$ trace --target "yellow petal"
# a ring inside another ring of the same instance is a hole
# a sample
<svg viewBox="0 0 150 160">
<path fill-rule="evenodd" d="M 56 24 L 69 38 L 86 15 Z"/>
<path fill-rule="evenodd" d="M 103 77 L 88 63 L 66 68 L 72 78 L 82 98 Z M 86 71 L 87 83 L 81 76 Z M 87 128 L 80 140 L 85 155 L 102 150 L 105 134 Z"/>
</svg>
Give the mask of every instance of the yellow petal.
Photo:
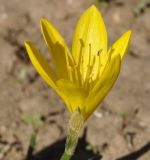
<svg viewBox="0 0 150 160">
<path fill-rule="evenodd" d="M 99 80 L 92 90 L 91 91 L 85 103 L 84 117 L 88 118 L 97 107 L 102 101 L 112 87 L 116 80 L 119 74 L 121 61 L 120 56 L 120 55 L 113 56 L 113 54 L 110 60 L 109 59 L 102 74 Z"/>
<path fill-rule="evenodd" d="M 128 31 L 122 35 L 112 46 L 110 50 L 114 49 L 112 50 L 114 50 L 116 54 L 120 54 L 121 58 L 121 60 L 124 58 L 125 54 L 127 51 L 129 44 L 131 35 L 131 31 Z"/>
<path fill-rule="evenodd" d="M 27 52 L 32 63 L 36 69 L 37 71 L 40 75 L 47 83 L 48 84 L 53 88 L 56 90 L 57 90 L 57 88 L 55 84 L 55 82 L 57 79 L 57 77 L 50 66 L 47 61 L 43 56 L 35 47 L 31 42 L 26 42 L 25 44 Z"/>
<path fill-rule="evenodd" d="M 100 54 L 105 54 L 107 51 L 107 34 L 104 23 L 102 17 L 97 9 L 93 4 L 91 7 L 86 10 L 80 18 L 75 30 L 72 48 L 72 53 L 75 60 L 78 65 L 80 62 L 83 63 L 83 69 L 82 73 L 85 74 L 86 74 L 87 68 L 88 63 L 92 64 L 95 56 L 96 61 L 95 62 L 95 66 L 97 66 L 99 62 L 99 58 L 97 58 L 98 52 L 100 51 L 104 52 Z"/>
<path fill-rule="evenodd" d="M 42 18 L 41 21 L 41 27 L 44 38 L 49 49 L 51 54 L 52 59 L 58 73 L 60 79 L 61 78 L 68 78 L 68 71 L 67 64 L 67 60 L 69 60 L 69 63 L 72 63 L 71 54 L 70 54 L 68 49 L 66 45 L 64 40 L 57 30 L 54 28 L 52 24 L 47 21 L 47 20 Z"/>
<path fill-rule="evenodd" d="M 74 83 L 70 81 L 62 79 L 61 79 L 56 82 L 56 83 L 59 89 L 63 94 L 63 97 L 61 98 L 65 99 L 63 100 L 69 104 L 69 106 L 67 105 L 70 111 L 70 112 L 74 112 L 77 108 L 78 106 L 82 111 L 82 106 L 83 108 L 85 100 L 86 96 L 86 94 L 83 89 L 78 86 Z"/>
<path fill-rule="evenodd" d="M 111 53 L 113 52 L 113 55 L 115 55 L 119 54 L 121 58 L 121 60 L 123 59 L 127 51 L 129 44 L 131 35 L 131 31 L 128 31 L 122 35 L 112 46 L 109 50 L 107 54 L 106 53 L 105 57 L 100 58 L 102 59 L 102 65 L 100 69 L 100 73 L 99 76 L 101 76 L 101 72 L 102 73 L 104 69 L 108 59 Z"/>
</svg>

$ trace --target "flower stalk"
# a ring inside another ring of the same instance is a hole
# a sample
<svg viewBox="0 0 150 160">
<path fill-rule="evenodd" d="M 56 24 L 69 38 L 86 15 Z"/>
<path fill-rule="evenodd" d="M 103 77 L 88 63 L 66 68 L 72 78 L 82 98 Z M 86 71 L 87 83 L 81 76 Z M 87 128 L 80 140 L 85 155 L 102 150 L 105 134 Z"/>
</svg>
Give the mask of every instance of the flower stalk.
<svg viewBox="0 0 150 160">
<path fill-rule="evenodd" d="M 72 113 L 69 123 L 69 127 L 68 134 L 66 142 L 64 154 L 62 156 L 60 160 L 70 160 L 74 153 L 77 145 L 78 144 L 78 140 L 82 129 L 83 129 L 84 123 L 84 119 L 81 113 L 80 112 L 79 108 L 74 112 Z"/>
<path fill-rule="evenodd" d="M 64 152 L 60 160 L 71 160 L 72 155 L 69 155 L 65 152 Z"/>
</svg>

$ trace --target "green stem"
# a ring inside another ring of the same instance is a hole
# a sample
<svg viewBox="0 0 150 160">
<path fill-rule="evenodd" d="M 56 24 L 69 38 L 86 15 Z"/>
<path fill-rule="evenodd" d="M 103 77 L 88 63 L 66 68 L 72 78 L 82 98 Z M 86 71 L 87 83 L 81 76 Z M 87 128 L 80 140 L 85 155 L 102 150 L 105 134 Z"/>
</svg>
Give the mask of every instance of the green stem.
<svg viewBox="0 0 150 160">
<path fill-rule="evenodd" d="M 71 160 L 71 157 L 73 156 L 66 154 L 68 153 L 64 152 L 60 160 Z"/>
<path fill-rule="evenodd" d="M 26 155 L 26 160 L 34 160 L 33 155 L 34 150 L 36 145 L 36 134 L 34 131 L 31 136 L 30 143 L 28 148 L 27 157 Z"/>
<path fill-rule="evenodd" d="M 83 129 L 84 121 L 82 114 L 81 114 L 79 109 L 77 109 L 71 116 L 69 123 L 69 129 L 67 138 L 65 147 L 65 151 L 60 160 L 71 160 L 71 158 L 73 155 L 75 151 L 78 141 L 81 130 Z"/>
</svg>

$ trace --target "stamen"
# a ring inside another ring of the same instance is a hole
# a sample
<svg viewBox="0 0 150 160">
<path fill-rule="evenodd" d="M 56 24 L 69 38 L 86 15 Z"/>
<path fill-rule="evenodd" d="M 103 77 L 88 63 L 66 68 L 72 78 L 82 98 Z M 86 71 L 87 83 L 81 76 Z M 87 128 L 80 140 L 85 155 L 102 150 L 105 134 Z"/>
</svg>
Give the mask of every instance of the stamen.
<svg viewBox="0 0 150 160">
<path fill-rule="evenodd" d="M 91 64 L 88 64 L 87 68 L 88 67 L 86 74 L 84 85 L 85 90 L 86 89 L 89 89 L 90 83 L 93 82 L 93 78 L 94 72 L 93 74 L 94 65 L 96 58 L 96 57 L 95 55 Z"/>
<path fill-rule="evenodd" d="M 81 44 L 79 57 L 78 65 L 80 65 L 82 60 L 82 56 L 83 52 L 81 51 L 83 51 L 84 43 L 82 39 L 80 39 L 80 44 Z"/>
<path fill-rule="evenodd" d="M 98 57 L 97 62 L 98 60 L 97 64 L 98 70 L 97 68 L 95 75 L 96 73 L 95 80 L 95 81 L 99 78 L 101 66 L 101 57 L 102 49 L 100 49 L 99 51 L 98 49 L 97 55 Z"/>
<path fill-rule="evenodd" d="M 96 56 L 95 55 L 93 59 L 91 56 L 92 56 L 91 53 L 92 53 L 91 50 L 91 44 L 89 44 L 89 62 L 87 68 L 87 72 L 86 74 L 84 88 L 87 89 L 91 88 L 91 87 L 94 82 L 98 77 L 99 76 L 100 68 L 101 60 L 99 55 L 101 55 L 99 54 L 103 51 L 102 50 L 101 48 L 97 53 L 97 57 L 98 55 L 99 57 L 98 60 Z M 97 70 L 95 64 L 96 65 L 98 65 L 98 69 Z M 94 70 L 95 68 L 96 70 Z M 98 63 L 95 63 L 96 62 Z"/>
<path fill-rule="evenodd" d="M 67 66 L 68 70 L 69 78 L 72 83 L 73 81 L 73 73 L 72 75 L 73 68 L 71 66 Z"/>
<path fill-rule="evenodd" d="M 72 81 L 73 81 L 72 68 L 70 64 L 69 60 L 66 49 L 65 50 L 65 54 L 67 67 L 68 74 L 68 78 Z"/>
<path fill-rule="evenodd" d="M 98 64 L 98 68 L 96 80 L 100 77 L 101 64 L 101 58 L 99 58 Z"/>
<path fill-rule="evenodd" d="M 77 84 L 80 85 L 80 81 L 79 68 L 79 64 L 78 66 L 73 58 L 72 61 L 73 59 L 73 64 L 75 65 L 72 66 L 73 70 L 74 79 Z"/>
<path fill-rule="evenodd" d="M 85 80 L 84 88 L 90 90 L 95 82 L 99 77 L 101 65 L 101 58 L 100 54 L 102 51 L 102 49 L 98 50 L 97 55 L 96 54 L 93 58 L 91 54 L 92 53 L 91 50 L 91 44 L 89 44 L 89 64 L 87 66 L 87 70 Z"/>
<path fill-rule="evenodd" d="M 91 50 L 92 52 L 91 47 L 91 43 L 89 43 L 89 65 L 91 62 L 91 52 L 92 54 Z"/>
<path fill-rule="evenodd" d="M 88 65 L 88 67 L 85 78 L 84 87 L 86 89 L 88 89 L 88 86 L 90 82 L 89 78 L 90 80 L 90 75 L 92 70 L 92 66 L 90 65 Z"/>
<path fill-rule="evenodd" d="M 110 51 L 109 56 L 110 54 L 110 60 L 113 53 L 115 50 L 113 47 Z"/>
<path fill-rule="evenodd" d="M 79 66 L 75 65 L 73 66 L 74 76 L 75 82 L 76 82 L 78 86 L 79 84 L 79 76 L 77 67 Z"/>
<path fill-rule="evenodd" d="M 111 59 L 111 57 L 115 49 L 112 49 L 107 53 L 107 55 L 106 54 L 104 58 L 105 59 L 105 63 L 103 63 L 100 61 L 100 65 L 99 65 L 100 69 L 99 69 L 99 74 L 97 78 L 97 81 L 99 77 L 100 77 L 104 69 L 105 66 L 107 62 L 108 63 L 108 61 L 110 62 Z M 100 60 L 101 60 L 101 59 Z"/>
<path fill-rule="evenodd" d="M 84 87 L 87 86 L 88 82 L 88 77 L 90 74 L 92 69 L 91 66 L 92 68 L 91 63 L 91 43 L 89 43 L 89 57 L 88 61 L 87 70 L 86 72 L 84 82 L 85 80 L 84 84 L 85 82 Z"/>
<path fill-rule="evenodd" d="M 78 65 L 78 69 L 81 73 L 80 74 L 81 79 L 80 82 L 81 80 L 80 85 L 83 86 L 84 80 L 84 73 L 83 75 L 84 71 L 84 69 L 83 62 L 84 64 L 83 53 L 83 47 L 85 46 L 83 41 L 84 40 L 80 39 L 80 43 L 81 45 L 79 57 Z"/>
</svg>

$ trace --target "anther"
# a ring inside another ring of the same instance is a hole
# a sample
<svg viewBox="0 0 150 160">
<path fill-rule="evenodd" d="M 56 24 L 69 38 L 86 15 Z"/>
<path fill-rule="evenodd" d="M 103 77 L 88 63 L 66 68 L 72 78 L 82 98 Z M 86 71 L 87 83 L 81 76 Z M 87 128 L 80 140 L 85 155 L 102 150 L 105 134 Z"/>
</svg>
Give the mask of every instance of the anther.
<svg viewBox="0 0 150 160">
<path fill-rule="evenodd" d="M 79 39 L 81 45 L 80 50 L 79 59 L 78 63 L 81 64 L 82 62 L 82 54 L 84 53 L 82 53 L 84 45 L 84 43 L 82 39 Z"/>
<path fill-rule="evenodd" d="M 91 43 L 89 43 L 89 62 L 88 62 L 90 66 L 91 62 Z"/>
<path fill-rule="evenodd" d="M 89 43 L 89 54 L 91 54 L 91 43 Z"/>
<path fill-rule="evenodd" d="M 80 37 L 79 41 L 80 40 L 81 47 L 84 47 L 84 43 L 82 39 Z"/>
<path fill-rule="evenodd" d="M 99 56 L 102 51 L 102 49 L 101 49 L 97 52 L 97 56 Z"/>
</svg>

